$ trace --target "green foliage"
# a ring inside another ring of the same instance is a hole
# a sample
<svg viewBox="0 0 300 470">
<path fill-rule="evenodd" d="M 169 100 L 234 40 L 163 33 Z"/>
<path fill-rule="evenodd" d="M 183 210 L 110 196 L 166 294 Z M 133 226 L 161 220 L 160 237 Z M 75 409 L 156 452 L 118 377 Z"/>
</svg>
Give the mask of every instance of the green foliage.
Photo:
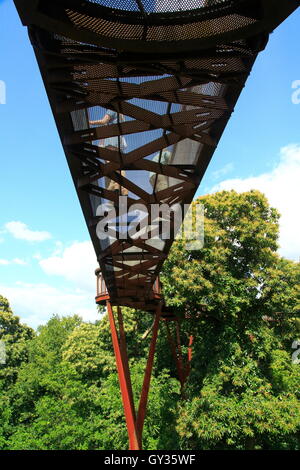
<svg viewBox="0 0 300 470">
<path fill-rule="evenodd" d="M 30 328 L 20 323 L 19 317 L 13 315 L 8 302 L 4 297 L 0 296 L 0 341 L 4 342 L 6 355 L 5 364 L 0 364 L 0 379 L 3 387 L 8 387 L 15 381 L 20 365 L 25 361 L 26 363 L 28 356 L 28 342 L 34 335 L 34 331 Z"/>
<path fill-rule="evenodd" d="M 5 389 L 3 387 L 3 382 L 0 386 L 0 449 L 6 448 L 7 440 L 7 436 L 12 432 L 11 423 L 11 418 L 12 410 L 10 405 L 10 401 Z"/>
<path fill-rule="evenodd" d="M 182 447 L 188 449 L 248 449 L 256 449 L 271 448 L 272 437 L 278 439 L 277 449 L 281 447 L 280 440 L 283 436 L 287 442 L 295 434 L 295 430 L 299 424 L 299 418 L 300 414 L 299 403 L 294 397 L 274 397 L 266 387 L 255 393 L 250 391 L 240 394 L 238 401 L 235 396 L 223 396 L 207 386 L 202 389 L 201 396 L 186 402 L 182 408 L 177 428 L 182 438 Z"/>
<path fill-rule="evenodd" d="M 300 366 L 291 361 L 293 340 L 300 338 L 299 303 L 300 265 L 277 255 L 278 224 L 279 216 L 260 192 L 253 191 L 242 194 L 224 192 L 199 198 L 195 203 L 205 205 L 205 245 L 200 251 L 188 251 L 184 240 L 176 241 L 163 267 L 162 278 L 166 302 L 180 318 L 182 350 L 186 355 L 188 338 L 194 336 L 192 368 L 185 392 L 185 400 L 181 399 L 180 388 L 166 335 L 166 325 L 161 325 L 158 337 L 157 352 L 149 397 L 149 406 L 144 428 L 144 449 L 299 449 L 300 414 L 299 395 Z M 53 317 L 35 333 L 14 316 L 6 299 L 0 296 L 0 340 L 5 341 L 8 362 L 0 365 L 0 449 L 63 449 L 127 449 L 128 442 L 107 315 L 100 311 L 101 320 L 90 324 L 77 317 Z M 154 320 L 149 313 L 123 308 L 134 395 L 137 403 L 142 384 L 150 338 L 146 333 Z"/>
<path fill-rule="evenodd" d="M 176 242 L 164 266 L 163 277 L 164 293 L 168 303 L 180 312 L 188 313 L 192 318 L 189 323 L 183 320 L 182 327 L 195 335 L 193 367 L 188 386 L 188 398 L 179 408 L 177 427 L 182 447 L 195 449 L 258 448 L 298 448 L 297 434 L 300 424 L 299 384 L 300 374 L 299 366 L 291 364 L 291 344 L 298 336 L 296 316 L 299 311 L 299 292 L 300 264 L 280 258 L 276 252 L 278 232 L 278 213 L 270 208 L 264 196 L 256 191 L 240 194 L 230 191 L 200 198 L 196 203 L 203 203 L 205 208 L 205 244 L 202 250 L 191 252 L 186 250 L 184 241 Z"/>
<path fill-rule="evenodd" d="M 128 440 L 110 336 L 109 325 L 106 314 L 101 321 L 94 324 L 83 322 L 78 316 L 61 318 L 54 316 L 46 325 L 39 328 L 38 333 L 28 344 L 28 360 L 19 367 L 17 380 L 4 397 L 3 408 L 0 408 L 0 420 L 3 436 L 0 433 L 0 442 L 1 448 L 32 450 L 60 449 L 65 450 L 76 449 L 80 450 L 95 449 L 126 449 Z M 153 449 L 160 445 L 172 446 L 174 438 L 161 438 L 161 429 L 166 429 L 171 422 L 175 425 L 175 403 L 178 396 L 178 384 L 175 379 L 171 379 L 166 371 L 158 371 L 152 379 L 152 388 L 149 399 L 150 412 L 145 423 L 145 435 L 144 446 Z M 139 321 L 139 328 L 135 320 L 136 312 L 124 308 L 124 315 L 130 344 L 129 351 L 139 351 L 133 363 L 132 376 L 133 385 L 137 400 L 142 384 L 145 361 L 145 351 L 148 346 L 148 341 L 143 341 L 142 334 L 151 321 L 149 317 Z"/>
</svg>

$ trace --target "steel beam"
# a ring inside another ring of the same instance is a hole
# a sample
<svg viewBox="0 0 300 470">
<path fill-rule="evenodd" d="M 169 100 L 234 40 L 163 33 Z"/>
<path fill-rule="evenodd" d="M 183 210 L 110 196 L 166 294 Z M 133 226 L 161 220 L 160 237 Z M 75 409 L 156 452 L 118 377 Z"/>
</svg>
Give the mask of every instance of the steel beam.
<svg viewBox="0 0 300 470">
<path fill-rule="evenodd" d="M 126 422 L 129 440 L 129 444 L 130 450 L 139 450 L 140 448 L 139 441 L 137 436 L 135 418 L 135 412 L 133 404 L 133 400 L 131 387 L 129 384 L 130 376 L 128 376 L 128 361 L 127 354 L 124 356 L 124 351 L 120 344 L 117 332 L 113 311 L 110 301 L 107 301 L 107 309 L 110 325 L 112 340 L 116 361 L 118 375 Z"/>
<path fill-rule="evenodd" d="M 129 450 L 138 450 L 142 449 L 142 437 L 144 422 L 146 414 L 148 399 L 156 345 L 161 314 L 162 306 L 160 301 L 156 310 L 149 350 L 141 394 L 138 411 L 136 416 L 129 366 L 126 343 L 126 338 L 121 308 L 117 306 L 117 313 L 119 329 L 119 334 L 118 334 L 114 315 L 111 303 L 107 300 L 107 309 L 110 325 L 112 339 L 121 393 L 129 440 Z"/>
</svg>

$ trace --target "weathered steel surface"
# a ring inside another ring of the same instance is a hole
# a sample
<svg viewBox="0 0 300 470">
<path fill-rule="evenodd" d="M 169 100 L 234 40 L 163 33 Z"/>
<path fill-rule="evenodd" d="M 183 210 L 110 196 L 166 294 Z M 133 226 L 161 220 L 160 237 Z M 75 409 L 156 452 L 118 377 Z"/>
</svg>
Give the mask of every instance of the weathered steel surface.
<svg viewBox="0 0 300 470">
<path fill-rule="evenodd" d="M 184 205 L 191 202 L 258 54 L 266 45 L 269 33 L 297 8 L 300 2 L 293 0 L 198 0 L 141 0 L 137 1 L 79 0 L 15 0 L 22 22 L 27 25 L 74 182 L 90 234 L 112 303 L 155 311 L 157 300 L 151 293 L 153 284 L 171 247 L 174 236 L 167 240 L 149 235 L 147 240 L 138 235 L 123 239 L 124 232 L 130 223 L 117 220 L 117 233 L 100 240 L 96 228 L 103 218 L 97 211 L 99 205 L 112 203 L 119 208 L 119 195 L 126 196 L 129 219 L 141 223 L 142 219 L 149 216 L 152 204 Z M 108 113 L 115 118 L 107 125 L 90 124 L 98 121 Z M 144 211 L 136 211 L 136 203 L 144 205 Z M 150 233 L 149 220 L 145 232 Z"/>
</svg>

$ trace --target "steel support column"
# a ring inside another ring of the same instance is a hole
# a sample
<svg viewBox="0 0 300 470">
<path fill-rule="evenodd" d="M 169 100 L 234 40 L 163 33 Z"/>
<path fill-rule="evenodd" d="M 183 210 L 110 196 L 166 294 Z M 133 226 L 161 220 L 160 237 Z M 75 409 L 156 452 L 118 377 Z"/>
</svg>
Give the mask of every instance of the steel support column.
<svg viewBox="0 0 300 470">
<path fill-rule="evenodd" d="M 111 331 L 113 345 L 116 361 L 118 375 L 124 410 L 129 440 L 129 446 L 130 450 L 139 450 L 140 448 L 139 441 L 137 436 L 135 420 L 135 412 L 133 404 L 133 399 L 131 387 L 128 387 L 128 377 L 125 369 L 129 370 L 128 365 L 127 353 L 125 357 L 121 348 L 118 336 L 113 312 L 111 304 L 108 300 L 107 302 L 107 308 Z M 127 366 L 123 364 L 127 364 Z"/>
<path fill-rule="evenodd" d="M 142 447 L 142 435 L 144 422 L 146 414 L 148 399 L 156 345 L 162 305 L 159 303 L 155 314 L 155 318 L 152 330 L 152 334 L 147 362 L 141 394 L 137 416 L 135 410 L 134 401 L 127 354 L 126 339 L 123 322 L 123 317 L 120 307 L 117 308 L 119 331 L 119 336 L 117 331 L 115 319 L 110 301 L 107 301 L 107 308 L 111 331 L 113 347 L 115 355 L 121 393 L 128 434 L 129 440 L 129 450 L 140 450 Z"/>
<path fill-rule="evenodd" d="M 155 316 L 155 319 L 153 327 L 147 363 L 145 371 L 144 379 L 137 417 L 137 427 L 138 435 L 141 440 L 143 430 L 144 420 L 145 418 L 148 399 L 148 395 L 150 386 L 151 377 L 153 366 L 155 350 L 156 346 L 158 331 L 161 314 L 162 306 L 162 301 L 158 305 Z"/>
<path fill-rule="evenodd" d="M 185 397 L 184 388 L 187 380 L 190 374 L 191 369 L 192 351 L 192 346 L 195 338 L 191 335 L 189 337 L 189 341 L 187 355 L 187 359 L 188 360 L 184 361 L 182 353 L 181 341 L 180 336 L 180 324 L 177 318 L 175 330 L 176 334 L 176 342 L 172 335 L 168 322 L 166 322 L 167 336 L 170 346 L 173 357 L 177 370 L 178 378 L 180 382 L 181 388 L 181 396 L 184 400 Z"/>
</svg>

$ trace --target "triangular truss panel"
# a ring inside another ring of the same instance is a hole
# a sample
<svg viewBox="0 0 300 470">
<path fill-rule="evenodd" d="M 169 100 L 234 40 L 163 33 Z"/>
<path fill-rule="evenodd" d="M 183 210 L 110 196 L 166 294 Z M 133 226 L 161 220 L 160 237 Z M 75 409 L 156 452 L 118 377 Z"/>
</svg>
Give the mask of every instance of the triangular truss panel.
<svg viewBox="0 0 300 470">
<path fill-rule="evenodd" d="M 152 204 L 190 204 L 233 110 L 258 53 L 266 46 L 269 33 L 297 8 L 299 1 L 257 0 L 64 0 L 15 0 L 22 22 L 27 25 L 81 205 L 112 303 L 154 310 L 156 300 L 152 294 L 152 286 L 166 258 L 174 237 L 167 239 L 152 235 L 149 215 Z M 116 216 L 116 232 L 101 238 L 96 230 L 104 216 L 98 207 L 120 207 L 120 196 L 126 196 L 126 217 Z M 124 231 L 132 221 L 142 228 L 138 235 L 124 238 Z M 111 120 L 105 125 L 96 124 L 108 114 Z M 144 209 L 136 210 L 136 204 L 143 205 Z M 146 239 L 141 232 L 150 234 Z"/>
</svg>

